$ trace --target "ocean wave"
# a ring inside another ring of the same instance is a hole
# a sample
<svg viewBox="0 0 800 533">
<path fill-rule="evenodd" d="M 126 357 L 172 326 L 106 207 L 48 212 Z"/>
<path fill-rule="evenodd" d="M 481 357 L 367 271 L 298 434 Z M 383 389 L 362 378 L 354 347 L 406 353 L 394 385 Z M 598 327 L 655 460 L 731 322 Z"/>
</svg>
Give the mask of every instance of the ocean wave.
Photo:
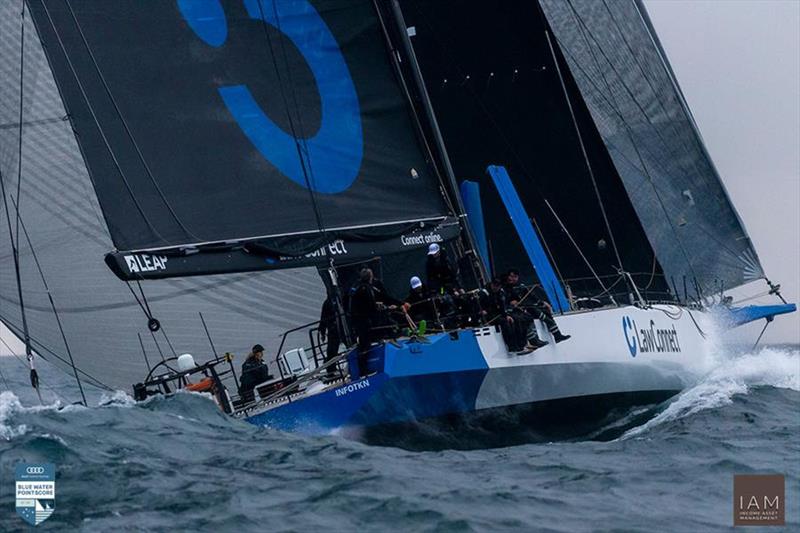
<svg viewBox="0 0 800 533">
<path fill-rule="evenodd" d="M 0 394 L 0 439 L 8 441 L 16 437 L 23 435 L 27 432 L 27 426 L 23 424 L 14 426 L 8 423 L 13 414 L 25 408 L 21 404 L 16 395 L 9 391 L 5 391 Z"/>
<path fill-rule="evenodd" d="M 9 440 L 26 434 L 28 430 L 28 426 L 24 424 L 13 425 L 10 420 L 16 415 L 23 414 L 36 414 L 48 411 L 73 412 L 88 409 L 80 404 L 72 404 L 64 405 L 60 400 L 56 400 L 49 404 L 30 406 L 24 406 L 16 395 L 10 391 L 4 391 L 0 393 L 0 439 Z"/>
<path fill-rule="evenodd" d="M 125 391 L 117 390 L 109 394 L 104 392 L 99 399 L 99 406 L 107 406 L 132 407 L 136 405 L 136 401 L 129 395 Z"/>
<path fill-rule="evenodd" d="M 800 350 L 774 347 L 764 347 L 756 352 L 732 356 L 720 351 L 711 355 L 711 369 L 696 385 L 685 391 L 670 402 L 666 409 L 644 424 L 626 432 L 621 438 L 637 437 L 657 426 L 691 416 L 702 411 L 719 408 L 732 403 L 735 396 L 746 394 L 753 388 L 765 386 L 800 391 Z"/>
</svg>

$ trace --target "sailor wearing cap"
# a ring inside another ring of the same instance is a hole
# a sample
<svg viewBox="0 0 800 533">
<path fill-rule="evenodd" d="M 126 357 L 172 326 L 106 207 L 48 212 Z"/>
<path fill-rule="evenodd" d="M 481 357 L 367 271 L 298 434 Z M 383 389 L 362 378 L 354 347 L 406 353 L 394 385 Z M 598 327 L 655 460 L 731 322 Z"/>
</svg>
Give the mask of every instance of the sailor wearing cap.
<svg viewBox="0 0 800 533">
<path fill-rule="evenodd" d="M 420 322 L 421 320 L 432 321 L 436 319 L 436 312 L 432 296 L 421 280 L 418 276 L 414 276 L 409 279 L 410 288 L 409 292 L 403 304 L 403 308 L 415 322 Z"/>
<path fill-rule="evenodd" d="M 458 289 L 458 285 L 455 273 L 446 255 L 442 251 L 439 244 L 433 242 L 428 248 L 426 268 L 427 284 L 430 291 L 435 294 L 444 294 Z"/>
<path fill-rule="evenodd" d="M 242 365 L 239 393 L 241 398 L 247 402 L 254 401 L 254 391 L 255 386 L 272 378 L 269 373 L 267 365 L 263 362 L 264 348 L 259 344 L 255 344 Z"/>
</svg>

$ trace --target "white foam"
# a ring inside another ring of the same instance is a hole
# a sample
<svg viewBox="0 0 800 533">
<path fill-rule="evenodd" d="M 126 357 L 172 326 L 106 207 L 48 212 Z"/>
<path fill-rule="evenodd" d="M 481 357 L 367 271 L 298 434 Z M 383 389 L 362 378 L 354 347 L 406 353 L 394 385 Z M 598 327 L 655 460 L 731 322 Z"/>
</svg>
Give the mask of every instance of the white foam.
<svg viewBox="0 0 800 533">
<path fill-rule="evenodd" d="M 29 407 L 22 405 L 18 397 L 12 391 L 3 391 L 0 395 L 0 438 L 7 440 L 23 435 L 27 432 L 27 426 L 23 424 L 16 426 L 11 426 L 6 423 L 15 413 L 38 413 L 53 410 L 58 410 L 62 412 L 70 412 L 87 409 L 84 406 L 75 404 L 63 405 L 60 400 L 55 400 L 52 404 L 31 406 Z"/>
<path fill-rule="evenodd" d="M 16 395 L 9 391 L 5 391 L 0 394 L 0 439 L 8 440 L 23 435 L 27 432 L 27 428 L 24 424 L 16 426 L 6 424 L 8 420 L 14 413 L 24 409 Z"/>
<path fill-rule="evenodd" d="M 772 347 L 764 347 L 756 352 L 735 356 L 727 356 L 721 351 L 711 354 L 709 358 L 710 371 L 693 387 L 685 391 L 669 404 L 665 410 L 642 426 L 630 430 L 624 434 L 622 438 L 636 437 L 658 425 L 689 416 L 701 411 L 718 408 L 731 403 L 736 394 L 747 394 L 751 387 L 769 386 L 800 391 L 800 349 L 783 349 Z"/>
<path fill-rule="evenodd" d="M 57 435 L 49 433 L 44 433 L 40 435 L 43 438 L 55 441 L 66 447 L 67 445 L 66 441 L 64 439 Z"/>
<path fill-rule="evenodd" d="M 132 407 L 137 403 L 132 397 L 122 390 L 117 390 L 110 394 L 103 393 L 98 403 L 101 406 L 111 405 L 121 407 Z"/>
</svg>

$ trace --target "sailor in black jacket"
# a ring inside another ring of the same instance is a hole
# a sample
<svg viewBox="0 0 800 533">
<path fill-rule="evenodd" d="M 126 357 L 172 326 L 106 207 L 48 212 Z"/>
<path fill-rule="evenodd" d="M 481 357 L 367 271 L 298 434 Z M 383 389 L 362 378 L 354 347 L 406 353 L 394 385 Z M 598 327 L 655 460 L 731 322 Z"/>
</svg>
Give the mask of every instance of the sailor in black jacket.
<svg viewBox="0 0 800 533">
<path fill-rule="evenodd" d="M 422 282 L 419 277 L 415 276 L 410 279 L 410 289 L 403 306 L 410 317 L 417 323 L 423 320 L 430 322 L 435 322 L 437 313 L 433 299 L 434 297 Z"/>
<path fill-rule="evenodd" d="M 442 251 L 438 244 L 432 243 L 429 247 L 427 256 L 426 269 L 427 284 L 430 291 L 434 294 L 441 295 L 459 290 L 456 273 L 449 261 L 447 257 Z"/>
<path fill-rule="evenodd" d="M 239 392 L 241 399 L 248 403 L 254 401 L 254 390 L 255 386 L 270 380 L 272 377 L 269 373 L 267 365 L 263 362 L 264 348 L 259 344 L 255 344 L 251 351 L 242 365 Z"/>
<path fill-rule="evenodd" d="M 374 329 L 383 325 L 385 309 L 394 310 L 400 302 L 392 297 L 375 277 L 371 269 L 365 268 L 360 271 L 358 284 L 351 290 L 350 309 L 353 327 L 358 340 L 358 354 L 359 371 L 362 376 L 366 374 L 368 354 L 372 341 L 380 336 Z"/>
<path fill-rule="evenodd" d="M 509 351 L 517 351 L 523 348 L 524 343 L 520 343 L 514 334 L 514 319 L 510 314 L 505 292 L 502 286 L 502 281 L 498 278 L 493 278 L 479 294 L 482 320 L 485 324 L 492 325 L 499 325 L 504 339 L 508 347 Z"/>
<path fill-rule="evenodd" d="M 337 318 L 337 311 L 336 294 L 331 294 L 323 303 L 320 318 L 319 332 L 322 342 L 327 342 L 325 360 L 326 364 L 338 355 L 342 336 L 340 332 L 339 321 Z M 333 377 L 336 375 L 336 365 L 331 365 L 326 369 L 327 377 Z"/>
<path fill-rule="evenodd" d="M 527 314 L 530 318 L 539 319 L 553 336 L 556 343 L 569 339 L 571 335 L 563 335 L 553 317 L 552 308 L 548 302 L 541 286 L 537 285 L 531 289 L 520 282 L 518 270 L 511 269 L 507 274 L 504 288 L 506 292 L 510 306 Z M 530 344 L 535 345 L 539 344 L 543 345 L 547 343 L 538 339 L 534 325 L 531 321 L 527 337 Z"/>
</svg>

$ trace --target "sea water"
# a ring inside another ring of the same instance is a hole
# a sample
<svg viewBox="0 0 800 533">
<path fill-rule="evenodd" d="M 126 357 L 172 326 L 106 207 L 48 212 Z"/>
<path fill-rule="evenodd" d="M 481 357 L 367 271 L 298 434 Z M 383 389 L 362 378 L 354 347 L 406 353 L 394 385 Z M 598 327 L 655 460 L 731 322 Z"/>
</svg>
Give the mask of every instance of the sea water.
<svg viewBox="0 0 800 533">
<path fill-rule="evenodd" d="M 771 346 L 753 352 L 719 356 L 697 384 L 669 402 L 628 411 L 590 439 L 538 443 L 464 451 L 444 448 L 432 438 L 432 451 L 412 451 L 395 446 L 373 446 L 334 436 L 306 437 L 256 427 L 224 416 L 208 398 L 190 392 L 136 403 L 124 393 L 105 394 L 89 389 L 90 408 L 68 404 L 78 397 L 73 384 L 54 369 L 41 369 L 45 407 L 30 390 L 25 364 L 13 357 L 0 357 L 0 389 L 13 389 L 0 393 L 0 531 L 28 531 L 32 529 L 16 515 L 14 503 L 14 466 L 19 462 L 48 462 L 56 464 L 56 510 L 38 529 L 45 531 L 454 531 L 533 531 L 556 532 L 609 531 L 726 531 L 732 528 L 733 474 L 774 473 L 786 475 L 787 530 L 800 531 L 800 350 L 795 346 Z"/>
</svg>

